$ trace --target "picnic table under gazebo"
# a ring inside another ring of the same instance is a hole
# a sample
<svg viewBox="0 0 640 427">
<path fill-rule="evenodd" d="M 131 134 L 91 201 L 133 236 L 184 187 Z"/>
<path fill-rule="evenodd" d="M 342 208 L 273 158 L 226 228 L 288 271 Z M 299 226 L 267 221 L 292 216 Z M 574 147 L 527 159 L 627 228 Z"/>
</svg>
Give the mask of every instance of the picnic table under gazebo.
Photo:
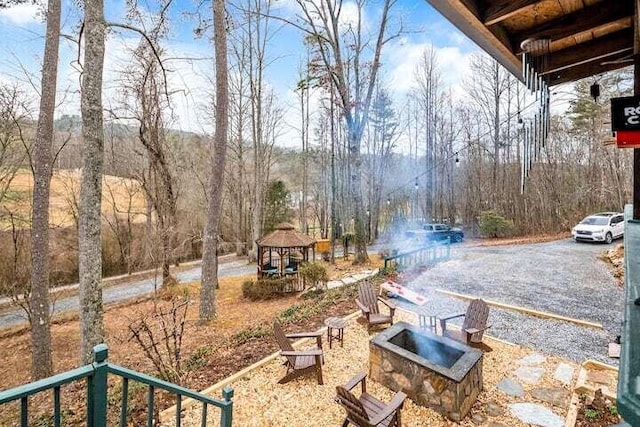
<svg viewBox="0 0 640 427">
<path fill-rule="evenodd" d="M 316 240 L 309 236 L 296 230 L 293 225 L 286 223 L 280 223 L 273 232 L 261 238 L 256 241 L 258 248 L 258 278 L 298 276 L 299 267 L 301 263 L 315 258 L 315 248 Z M 312 253 L 311 258 L 309 258 L 309 248 Z"/>
</svg>

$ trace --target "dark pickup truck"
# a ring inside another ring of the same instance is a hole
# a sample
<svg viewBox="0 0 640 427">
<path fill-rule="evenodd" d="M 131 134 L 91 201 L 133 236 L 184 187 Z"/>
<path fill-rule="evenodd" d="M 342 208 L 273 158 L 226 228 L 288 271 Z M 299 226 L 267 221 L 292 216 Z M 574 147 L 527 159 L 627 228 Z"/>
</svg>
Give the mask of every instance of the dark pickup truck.
<svg viewBox="0 0 640 427">
<path fill-rule="evenodd" d="M 422 227 L 425 232 L 426 240 L 444 240 L 450 238 L 450 242 L 462 242 L 464 238 L 464 232 L 459 228 L 455 227 L 451 227 L 445 224 L 426 224 Z"/>
</svg>

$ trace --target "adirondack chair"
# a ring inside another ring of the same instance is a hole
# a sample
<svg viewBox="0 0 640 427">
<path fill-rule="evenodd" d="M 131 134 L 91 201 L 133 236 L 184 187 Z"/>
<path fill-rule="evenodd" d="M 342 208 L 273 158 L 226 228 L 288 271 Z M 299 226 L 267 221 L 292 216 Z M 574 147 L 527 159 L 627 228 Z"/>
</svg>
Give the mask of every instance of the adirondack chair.
<svg viewBox="0 0 640 427">
<path fill-rule="evenodd" d="M 318 384 L 323 385 L 322 366 L 323 361 L 322 340 L 322 333 L 320 332 L 285 334 L 280 323 L 276 320 L 273 325 L 274 333 L 277 342 L 280 348 L 280 353 L 285 359 L 284 364 L 287 369 L 286 375 L 278 383 L 283 384 L 308 372 L 316 371 Z M 306 350 L 294 350 L 290 340 L 299 338 L 316 338 L 317 348 Z"/>
<path fill-rule="evenodd" d="M 366 392 L 366 372 L 360 372 L 353 377 L 345 386 L 337 386 L 335 401 L 345 408 L 347 415 L 341 427 L 347 427 L 350 423 L 356 426 L 363 427 L 375 427 L 379 426 L 390 427 L 401 427 L 401 411 L 404 401 L 407 396 L 402 392 L 397 392 L 390 402 L 386 404 Z M 351 391 L 359 382 L 361 385 L 361 394 L 357 398 Z"/>
<path fill-rule="evenodd" d="M 486 303 L 481 299 L 474 299 L 468 306 L 466 313 L 451 316 L 440 319 L 440 324 L 443 336 L 452 338 L 469 345 L 480 348 L 484 348 L 482 341 L 484 331 L 490 327 L 487 324 L 489 309 Z M 446 328 L 447 321 L 460 317 L 465 317 L 460 331 L 448 330 Z"/>
<path fill-rule="evenodd" d="M 377 296 L 372 285 L 366 281 L 359 284 L 358 293 L 358 298 L 356 299 L 356 303 L 359 307 L 363 316 L 366 320 L 369 328 L 373 325 L 386 324 L 386 323 L 393 324 L 393 318 L 396 307 L 393 303 L 379 296 Z M 380 312 L 378 302 L 380 302 L 387 306 L 389 310 L 389 315 Z"/>
</svg>

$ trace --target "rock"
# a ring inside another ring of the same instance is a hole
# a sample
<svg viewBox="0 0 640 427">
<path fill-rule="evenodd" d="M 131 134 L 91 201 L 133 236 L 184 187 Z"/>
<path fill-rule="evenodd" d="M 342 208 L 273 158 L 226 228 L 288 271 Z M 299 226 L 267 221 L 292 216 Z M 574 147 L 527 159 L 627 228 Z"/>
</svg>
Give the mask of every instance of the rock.
<svg viewBox="0 0 640 427">
<path fill-rule="evenodd" d="M 553 375 L 553 378 L 561 382 L 566 385 L 570 385 L 572 382 L 575 369 L 571 365 L 564 363 L 560 363 L 557 367 Z"/>
<path fill-rule="evenodd" d="M 518 362 L 521 366 L 525 366 L 538 365 L 545 362 L 546 361 L 546 357 L 541 354 L 537 353 L 533 353 L 519 360 Z"/>
<path fill-rule="evenodd" d="M 562 388 L 535 388 L 531 393 L 533 397 L 561 408 L 566 408 L 569 396 L 569 392 Z"/>
<path fill-rule="evenodd" d="M 509 378 L 505 378 L 496 386 L 505 393 L 511 396 L 518 397 L 524 397 L 524 392 L 523 388 L 521 384 L 514 380 Z"/>
<path fill-rule="evenodd" d="M 482 415 L 477 413 L 478 414 L 474 414 L 471 418 L 471 421 L 476 425 L 481 425 L 485 423 L 486 419 L 487 418 Z"/>
<path fill-rule="evenodd" d="M 540 368 L 524 366 L 522 366 L 514 372 L 517 377 L 522 381 L 529 384 L 537 384 L 544 373 L 545 372 L 544 368 Z"/>
<path fill-rule="evenodd" d="M 403 375 L 398 373 L 392 373 L 391 376 L 394 382 L 398 385 L 400 390 L 408 390 L 411 388 L 411 384 L 409 380 Z"/>
<path fill-rule="evenodd" d="M 506 425 L 498 422 L 491 421 L 487 426 L 488 427 L 507 427 Z"/>
<path fill-rule="evenodd" d="M 487 404 L 485 410 L 488 416 L 497 417 L 504 415 L 504 408 L 492 401 Z"/>
<path fill-rule="evenodd" d="M 540 405 L 529 403 L 517 403 L 513 404 L 508 404 L 509 408 L 512 414 L 525 424 L 531 424 L 536 426 L 549 427 L 564 427 L 565 423 L 564 419 L 545 407 Z"/>
</svg>

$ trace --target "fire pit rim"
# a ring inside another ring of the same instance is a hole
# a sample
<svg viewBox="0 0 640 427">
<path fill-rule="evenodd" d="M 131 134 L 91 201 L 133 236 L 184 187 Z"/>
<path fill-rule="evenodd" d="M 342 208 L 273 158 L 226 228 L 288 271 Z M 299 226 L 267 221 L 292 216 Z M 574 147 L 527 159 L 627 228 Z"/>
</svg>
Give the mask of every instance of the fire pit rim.
<svg viewBox="0 0 640 427">
<path fill-rule="evenodd" d="M 457 382 L 462 381 L 468 372 L 478 361 L 483 355 L 482 351 L 473 348 L 450 338 L 440 336 L 420 328 L 414 325 L 402 321 L 396 323 L 370 339 L 370 343 L 400 355 L 405 358 L 409 359 L 413 362 L 427 367 L 432 370 Z M 427 359 L 421 356 L 392 343 L 390 340 L 404 330 L 408 330 L 417 334 L 426 336 L 430 339 L 463 352 L 463 355 L 449 368 L 432 363 Z"/>
</svg>

